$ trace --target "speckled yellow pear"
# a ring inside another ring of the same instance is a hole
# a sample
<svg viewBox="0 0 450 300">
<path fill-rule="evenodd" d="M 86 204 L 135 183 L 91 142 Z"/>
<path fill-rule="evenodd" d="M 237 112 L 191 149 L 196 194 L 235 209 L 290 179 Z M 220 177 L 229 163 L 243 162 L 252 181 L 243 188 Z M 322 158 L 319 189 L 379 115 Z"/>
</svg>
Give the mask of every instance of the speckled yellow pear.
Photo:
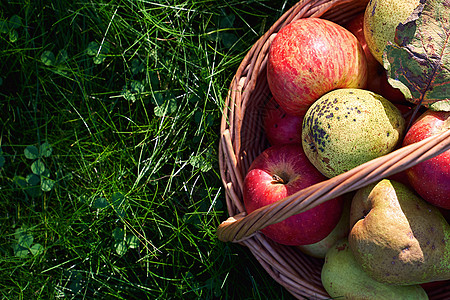
<svg viewBox="0 0 450 300">
<path fill-rule="evenodd" d="M 345 172 L 361 164 L 388 153 L 395 148 L 403 134 L 405 126 L 405 121 L 401 113 L 392 103 L 376 93 L 361 89 L 337 89 L 326 94 L 314 102 L 309 108 L 304 118 L 302 126 L 302 142 L 303 148 L 309 160 L 321 173 L 330 178 Z"/>
<path fill-rule="evenodd" d="M 398 182 L 385 179 L 358 190 L 353 199 L 350 214 L 350 223 L 351 229 L 348 239 L 350 247 L 357 261 L 368 275 L 378 281 L 391 284 L 400 285 L 420 284 L 435 281 L 450 279 L 450 227 L 438 208 L 426 202 L 406 186 Z"/>
<path fill-rule="evenodd" d="M 321 280 L 324 287 L 328 294 L 334 299 L 375 300 L 384 299 L 407 300 L 411 300 L 428 299 L 426 292 L 420 285 L 413 285 L 403 286 L 391 285 L 377 281 L 370 277 L 362 268 L 353 255 L 346 237 L 336 242 L 327 253 L 321 273 Z"/>
<path fill-rule="evenodd" d="M 364 34 L 368 47 L 375 58 L 383 65 L 382 55 L 388 41 L 394 43 L 395 32 L 397 25 L 405 21 L 419 4 L 419 0 L 371 0 L 367 5 L 364 16 Z"/>
</svg>

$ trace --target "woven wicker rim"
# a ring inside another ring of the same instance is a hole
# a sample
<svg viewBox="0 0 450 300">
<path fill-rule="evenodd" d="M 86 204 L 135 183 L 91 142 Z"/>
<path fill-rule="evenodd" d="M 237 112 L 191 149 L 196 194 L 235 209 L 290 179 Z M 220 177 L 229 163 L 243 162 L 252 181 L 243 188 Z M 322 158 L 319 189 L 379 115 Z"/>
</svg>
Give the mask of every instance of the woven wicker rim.
<svg viewBox="0 0 450 300">
<path fill-rule="evenodd" d="M 340 23 L 345 23 L 358 13 L 362 12 L 367 4 L 368 0 L 330 0 L 308 1 L 304 0 L 297 3 L 285 13 L 251 48 L 241 63 L 232 81 L 225 104 L 221 126 L 221 139 L 219 147 L 219 160 L 221 176 L 226 192 L 227 209 L 230 217 L 217 228 L 217 237 L 224 242 L 235 242 L 247 247 L 270 275 L 275 280 L 297 298 L 330 299 L 321 283 L 320 274 L 323 261 L 303 254 L 297 248 L 277 244 L 259 233 L 260 229 L 283 220 L 293 215 L 314 207 L 326 201 L 402 171 L 416 164 L 440 154 L 450 149 L 450 130 L 417 143 L 397 150 L 359 166 L 345 173 L 302 190 L 293 195 L 246 215 L 242 199 L 243 179 L 252 161 L 267 145 L 263 136 L 256 111 L 269 94 L 265 75 L 268 49 L 277 32 L 284 26 L 297 19 L 309 17 L 320 17 Z M 450 290 L 440 289 L 432 292 L 436 300 L 450 298 Z M 246 135 L 251 136 L 251 144 L 247 142 Z"/>
</svg>

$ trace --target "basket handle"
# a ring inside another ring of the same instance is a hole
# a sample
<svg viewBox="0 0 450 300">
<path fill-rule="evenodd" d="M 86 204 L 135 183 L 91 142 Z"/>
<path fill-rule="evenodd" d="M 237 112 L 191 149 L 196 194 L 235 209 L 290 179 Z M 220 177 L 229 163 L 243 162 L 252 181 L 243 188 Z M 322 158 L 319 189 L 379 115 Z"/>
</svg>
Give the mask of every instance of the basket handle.
<svg viewBox="0 0 450 300">
<path fill-rule="evenodd" d="M 425 139 L 421 141 L 401 148 L 386 155 L 374 159 L 337 176 L 311 186 L 276 202 L 258 209 L 249 214 L 243 213 L 230 217 L 219 225 L 216 233 L 219 239 L 224 242 L 240 242 L 250 237 L 259 230 L 269 225 L 280 222 L 291 216 L 305 211 L 336 197 L 355 190 L 409 168 L 419 163 L 436 156 L 450 149 L 450 129 L 439 134 Z"/>
</svg>

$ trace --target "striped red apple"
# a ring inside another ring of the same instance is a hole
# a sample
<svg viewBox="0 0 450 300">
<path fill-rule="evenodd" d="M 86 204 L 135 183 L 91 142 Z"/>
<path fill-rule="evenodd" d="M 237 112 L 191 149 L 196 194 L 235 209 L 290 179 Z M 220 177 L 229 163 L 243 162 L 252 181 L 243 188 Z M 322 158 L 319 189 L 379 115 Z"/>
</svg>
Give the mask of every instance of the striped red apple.
<svg viewBox="0 0 450 300">
<path fill-rule="evenodd" d="M 324 19 L 316 18 L 304 18 L 295 21 L 282 28 L 277 34 L 271 44 L 268 55 L 267 78 L 270 90 L 275 99 L 288 114 L 295 115 L 303 115 L 314 101 L 329 91 L 339 88 L 365 88 L 367 81 L 367 64 L 364 52 L 358 40 L 350 31 L 335 23 Z"/>
</svg>

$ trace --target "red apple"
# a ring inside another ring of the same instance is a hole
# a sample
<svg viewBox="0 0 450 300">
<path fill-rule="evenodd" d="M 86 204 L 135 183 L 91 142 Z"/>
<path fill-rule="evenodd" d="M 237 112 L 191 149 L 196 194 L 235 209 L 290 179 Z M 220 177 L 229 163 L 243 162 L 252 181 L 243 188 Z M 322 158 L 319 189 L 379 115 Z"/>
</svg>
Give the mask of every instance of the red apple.
<svg viewBox="0 0 450 300">
<path fill-rule="evenodd" d="M 387 179 L 396 181 L 401 183 L 408 187 L 408 188 L 412 189 L 414 188 L 410 185 L 409 180 L 407 176 L 405 171 L 401 171 L 403 172 L 399 172 L 388 177 Z"/>
<path fill-rule="evenodd" d="M 406 99 L 402 92 L 398 89 L 393 87 L 388 81 L 386 70 L 382 67 L 381 72 L 379 79 L 379 85 L 378 90 L 374 91 L 394 103 L 406 103 Z"/>
<path fill-rule="evenodd" d="M 353 33 L 360 43 L 365 55 L 367 63 L 368 74 L 367 79 L 367 86 L 366 88 L 372 91 L 373 88 L 378 88 L 379 81 L 373 80 L 379 77 L 381 72 L 385 70 L 383 67 L 375 58 L 371 53 L 367 45 L 364 35 L 363 25 L 364 19 L 364 12 L 355 16 L 349 23 L 345 25 L 345 28 L 349 30 L 352 34 Z"/>
<path fill-rule="evenodd" d="M 257 209 L 273 203 L 295 193 L 300 190 L 326 179 L 309 161 L 303 151 L 301 144 L 289 144 L 272 146 L 259 155 L 252 163 L 244 180 L 243 201 L 248 214 Z M 290 217 L 281 222 L 270 225 L 260 230 L 264 235 L 281 244 L 288 245 L 302 245 L 315 243 L 326 237 L 337 225 L 343 210 L 343 197 L 338 197 L 299 214 Z"/>
<path fill-rule="evenodd" d="M 441 208 L 450 209 L 450 150 L 435 157 L 414 166 L 406 170 L 409 182 L 414 189 L 423 199 L 436 206 Z M 427 110 L 413 124 L 406 134 L 403 142 L 403 146 L 418 142 L 426 138 L 450 129 L 450 112 L 442 112 Z"/>
<path fill-rule="evenodd" d="M 399 89 L 392 87 L 387 80 L 387 74 L 385 69 L 371 53 L 366 41 L 364 34 L 363 23 L 364 25 L 364 12 L 357 15 L 348 23 L 344 27 L 354 34 L 360 43 L 364 52 L 367 62 L 368 71 L 367 82 L 367 89 L 376 93 L 395 103 L 402 103 L 407 101 Z"/>
<path fill-rule="evenodd" d="M 265 106 L 263 113 L 263 124 L 266 136 L 271 146 L 272 145 L 277 145 L 295 143 L 301 143 L 301 130 L 302 126 L 303 118 L 302 116 L 294 116 L 286 113 L 274 99 L 272 98 Z"/>
<path fill-rule="evenodd" d="M 450 224 L 450 209 L 439 208 L 440 211 L 448 223 Z"/>
<path fill-rule="evenodd" d="M 422 107 L 421 106 L 417 112 L 415 112 L 416 108 L 416 107 L 413 106 L 400 103 L 393 103 L 399 110 L 402 114 L 403 118 L 405 119 L 405 123 L 408 128 L 409 124 L 413 124 L 424 111 Z"/>
<path fill-rule="evenodd" d="M 305 114 L 309 106 L 319 97 L 332 90 L 339 88 L 365 88 L 367 80 L 367 62 L 362 48 L 356 37 L 345 28 L 328 20 L 316 18 L 305 18 L 294 21 L 282 28 L 275 37 L 270 47 L 268 55 L 267 76 L 268 84 L 274 98 L 288 114 L 301 116 Z"/>
<path fill-rule="evenodd" d="M 407 125 L 407 123 L 412 115 L 414 108 L 410 106 L 405 104 L 395 103 L 393 104 L 399 109 L 402 114 L 403 118 L 405 119 L 406 123 Z"/>
<path fill-rule="evenodd" d="M 424 283 L 420 284 L 421 287 L 428 293 L 445 286 L 450 286 L 450 280 L 445 280 L 443 281 L 436 281 Z"/>
</svg>

